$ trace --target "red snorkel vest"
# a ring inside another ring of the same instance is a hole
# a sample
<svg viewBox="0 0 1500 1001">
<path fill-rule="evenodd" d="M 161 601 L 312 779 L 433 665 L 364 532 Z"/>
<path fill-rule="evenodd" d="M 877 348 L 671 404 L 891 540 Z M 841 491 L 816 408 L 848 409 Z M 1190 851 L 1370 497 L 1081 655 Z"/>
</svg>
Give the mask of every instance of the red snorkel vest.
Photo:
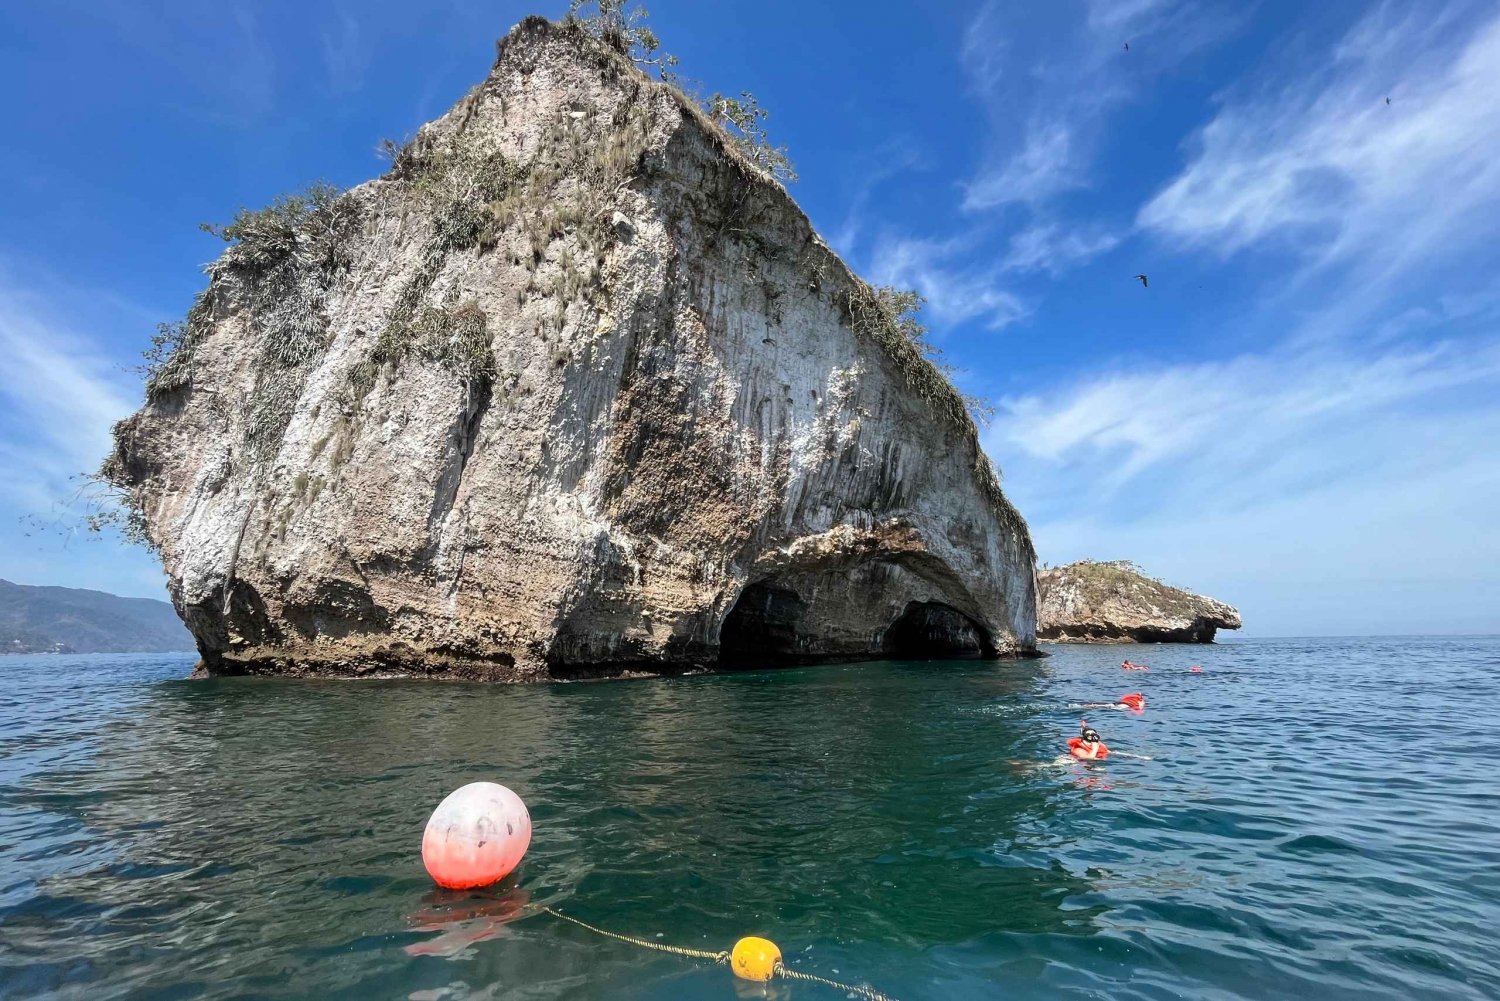
<svg viewBox="0 0 1500 1001">
<path fill-rule="evenodd" d="M 1102 759 L 1108 756 L 1110 750 L 1101 741 L 1096 744 L 1097 751 L 1091 756 L 1084 748 L 1085 742 L 1081 737 L 1073 737 L 1068 739 L 1069 752 L 1075 757 L 1085 760 L 1096 759 Z"/>
</svg>

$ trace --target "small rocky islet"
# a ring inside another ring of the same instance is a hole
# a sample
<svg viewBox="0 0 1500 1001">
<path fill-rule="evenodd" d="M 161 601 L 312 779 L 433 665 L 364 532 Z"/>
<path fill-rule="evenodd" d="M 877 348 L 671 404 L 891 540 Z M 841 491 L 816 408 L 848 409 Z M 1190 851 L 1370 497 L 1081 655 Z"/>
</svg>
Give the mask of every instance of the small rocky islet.
<svg viewBox="0 0 1500 1001">
<path fill-rule="evenodd" d="M 1218 629 L 1239 629 L 1243 623 L 1237 610 L 1223 602 L 1170 586 L 1148 575 L 1129 561 L 1084 561 L 1038 571 L 1038 639 L 1060 642 L 1103 643 L 1212 643 Z"/>
</svg>

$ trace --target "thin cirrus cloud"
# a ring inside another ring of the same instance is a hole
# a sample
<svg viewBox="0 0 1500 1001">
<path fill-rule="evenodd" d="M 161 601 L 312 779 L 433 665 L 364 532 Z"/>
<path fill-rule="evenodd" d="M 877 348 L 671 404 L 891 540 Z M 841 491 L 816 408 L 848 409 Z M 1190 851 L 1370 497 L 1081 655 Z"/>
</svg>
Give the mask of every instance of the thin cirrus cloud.
<svg viewBox="0 0 1500 1001">
<path fill-rule="evenodd" d="M 371 54 L 363 41 L 359 21 L 347 8 L 337 5 L 332 13 L 333 25 L 325 25 L 322 31 L 322 56 L 330 87 L 335 93 L 344 94 L 355 92 L 363 85 Z"/>
<path fill-rule="evenodd" d="M 1473 404 L 1449 410 L 1455 421 L 1471 419 L 1477 411 L 1500 417 L 1500 340 L 1482 346 L 1441 344 L 1418 349 L 1397 349 L 1365 359 L 1342 352 L 1279 351 L 1224 360 L 1100 374 L 1047 396 L 1027 395 L 1002 401 L 1003 418 L 989 438 L 1000 454 L 1019 455 L 1083 472 L 1100 501 L 1164 466 L 1179 495 L 1186 486 L 1194 496 L 1211 493 L 1222 499 L 1255 496 L 1278 471 L 1315 470 L 1326 472 L 1346 462 L 1361 469 L 1379 466 L 1369 458 L 1396 450 L 1371 432 L 1385 420 L 1402 414 L 1401 426 L 1422 412 L 1443 420 L 1441 402 Z M 1242 474 L 1228 477 L 1216 468 L 1212 490 L 1191 482 L 1203 470 L 1221 465 L 1227 455 Z M 1326 442 L 1332 437 L 1359 448 L 1330 453 Z"/>
<path fill-rule="evenodd" d="M 1500 16 L 1466 33 L 1439 9 L 1385 7 L 1365 18 L 1337 45 L 1326 65 L 1267 92 L 1229 101 L 1192 142 L 1195 151 L 1186 168 L 1139 211 L 1138 224 L 1164 237 L 1227 256 L 1270 241 L 1293 244 L 1320 264 L 1363 259 L 1378 273 L 1390 274 L 1433 254 L 1492 237 L 1491 216 L 1500 205 L 1500 84 Z"/>
<path fill-rule="evenodd" d="M 1066 225 L 1055 222 L 1035 224 L 1014 234 L 1011 238 L 1008 251 L 1002 261 L 1003 268 L 1016 271 L 1045 271 L 1055 275 L 1069 267 L 1085 262 L 1112 249 L 1121 242 L 1121 236 L 1101 228 L 1084 224 Z"/>
<path fill-rule="evenodd" d="M 1090 186 L 1093 180 L 1091 158 L 1112 111 L 1141 95 L 1143 85 L 1188 57 L 1233 33 L 1242 15 L 1179 0 L 1093 0 L 1060 3 L 1051 8 L 991 2 L 985 5 L 966 30 L 960 54 L 972 87 L 986 106 L 992 135 L 982 168 L 964 186 L 963 208 L 974 213 L 1017 203 L 1035 207 L 1065 192 Z M 1133 36 L 1138 41 L 1134 51 L 1125 48 Z"/>
<path fill-rule="evenodd" d="M 1465 21 L 1458 6 L 1412 14 L 1386 6 L 1361 19 L 1320 58 L 1255 91 L 1227 91 L 1210 123 L 1190 142 L 1188 164 L 1139 211 L 1138 223 L 1171 247 L 1234 254 L 1254 249 L 1293 249 L 1289 258 L 1262 257 L 1240 270 L 1268 291 L 1262 307 L 1245 322 L 1275 334 L 1261 350 L 1198 362 L 1106 367 L 1006 402 L 988 444 L 1026 500 L 1043 552 L 1062 559 L 1079 540 L 1140 531 L 1160 541 L 1173 525 L 1214 532 L 1248 512 L 1281 513 L 1287 560 L 1319 551 L 1322 538 L 1338 536 L 1340 512 L 1359 506 L 1392 532 L 1400 532 L 1391 497 L 1428 498 L 1420 535 L 1462 563 L 1498 535 L 1472 514 L 1473 490 L 1500 482 L 1500 330 L 1493 255 L 1478 254 L 1500 196 L 1500 172 L 1488 152 L 1500 139 L 1500 18 Z M 1415 486 L 1450 481 L 1455 494 L 1446 502 Z M 1334 282 L 1298 282 L 1298 278 L 1332 271 Z M 1453 254 L 1467 252 L 1464 269 L 1447 268 Z"/>
<path fill-rule="evenodd" d="M 1500 596 L 1500 535 L 1491 528 L 1500 479 L 1500 339 L 1481 346 L 1446 343 L 1419 349 L 1396 349 L 1371 357 L 1291 349 L 1215 362 L 1099 374 L 1054 392 L 1007 399 L 985 445 L 1007 471 L 1007 490 L 1027 514 L 1043 560 L 1136 557 L 1174 583 L 1200 588 L 1238 604 L 1254 631 L 1288 634 L 1375 632 L 1462 632 L 1494 629 L 1493 600 Z"/>
<path fill-rule="evenodd" d="M 1228 33 L 1234 23 L 1227 17 L 1206 14 L 1195 4 L 1173 0 L 1077 1 L 1060 5 L 1053 19 L 1033 17 L 1037 9 L 992 2 L 985 5 L 965 30 L 959 57 L 990 121 L 984 169 L 962 186 L 961 209 L 971 213 L 1018 203 L 1030 206 L 1034 216 L 1025 227 L 1008 234 L 989 217 L 972 218 L 950 236 L 884 236 L 872 248 L 870 269 L 879 282 L 916 287 L 928 299 L 931 317 L 941 326 L 977 320 L 993 331 L 1029 317 L 1036 308 L 1009 286 L 1019 273 L 1060 274 L 1116 247 L 1124 236 L 1063 219 L 1044 207 L 1056 195 L 1090 185 L 1092 150 L 1111 110 L 1136 95 L 1137 81 L 1151 77 Z M 834 246 L 850 255 L 860 234 L 857 211 L 851 210 L 848 221 L 833 234 Z M 1133 57 L 1131 72 L 1121 60 L 1122 41 L 1133 33 L 1151 33 L 1152 44 Z M 1007 248 L 996 256 L 987 248 L 996 237 L 1007 241 Z M 1018 148 L 1006 147 L 1015 134 L 1022 137 Z"/>
<path fill-rule="evenodd" d="M 0 268 L 0 353 L 8 362 L 0 372 L 0 470 L 0 546 L 6 575 L 28 583 L 96 587 L 127 595 L 161 596 L 161 569 L 152 556 L 134 547 L 113 546 L 83 529 L 93 490 L 80 477 L 97 469 L 111 446 L 110 426 L 138 405 L 139 383 L 117 357 L 77 330 L 80 318 L 90 327 L 116 324 L 133 329 L 145 324 L 145 310 L 98 290 L 65 289 L 43 275 L 28 274 L 24 283 L 11 268 Z M 79 303 L 89 315 L 65 318 L 50 303 Z"/>
<path fill-rule="evenodd" d="M 78 474 L 95 470 L 110 447 L 110 427 L 134 408 L 134 394 L 125 388 L 130 381 L 113 359 L 88 340 L 69 331 L 42 310 L 37 300 L 0 276 L 0 353 L 9 361 L 0 388 L 0 418 L 6 427 L 0 443 L 10 475 L 0 481 L 0 491 L 27 513 L 48 509 L 71 492 L 70 484 Z"/>
<path fill-rule="evenodd" d="M 885 237 L 876 243 L 872 256 L 871 272 L 877 284 L 913 288 L 922 294 L 933 317 L 939 324 L 950 325 L 975 320 L 994 331 L 1029 316 L 1030 307 L 1018 296 L 1004 287 L 1000 275 L 1001 269 L 972 261 L 971 249 L 962 237 L 943 241 L 922 239 Z"/>
<path fill-rule="evenodd" d="M 1500 594 L 1500 540 L 1491 515 L 1500 496 L 1500 304 L 1494 255 L 1485 252 L 1500 199 L 1500 171 L 1490 153 L 1500 140 L 1500 17 L 1476 17 L 1472 5 L 1377 8 L 1307 63 L 1258 72 L 1269 84 L 1225 90 L 1208 122 L 1188 142 L 1186 163 L 1137 213 L 1137 225 L 1170 250 L 1239 260 L 1238 272 L 1265 292 L 1248 326 L 1275 333 L 1257 350 L 1187 362 L 1110 364 L 1004 402 L 985 444 L 1007 472 L 1008 489 L 1028 516 L 1044 560 L 1145 555 L 1153 572 L 1239 603 L 1252 630 L 1284 633 L 1491 631 Z"/>
<path fill-rule="evenodd" d="M 231 0 L 220 7 L 205 5 L 166 5 L 164 9 L 148 11 L 145 5 L 84 3 L 79 0 L 66 0 L 78 8 L 78 15 L 109 24 L 122 45 L 133 53 L 132 59 L 166 74 L 174 83 L 173 90 L 162 98 L 173 104 L 180 101 L 182 110 L 217 123 L 241 126 L 261 119 L 274 109 L 277 95 L 277 64 L 254 4 L 244 0 Z"/>
<path fill-rule="evenodd" d="M 1038 119 L 1026 124 L 1024 145 L 997 169 L 987 169 L 966 187 L 963 207 L 967 210 L 988 209 L 1015 202 L 1036 203 L 1069 190 L 1085 186 L 1087 182 L 1073 126 L 1057 120 Z"/>
</svg>

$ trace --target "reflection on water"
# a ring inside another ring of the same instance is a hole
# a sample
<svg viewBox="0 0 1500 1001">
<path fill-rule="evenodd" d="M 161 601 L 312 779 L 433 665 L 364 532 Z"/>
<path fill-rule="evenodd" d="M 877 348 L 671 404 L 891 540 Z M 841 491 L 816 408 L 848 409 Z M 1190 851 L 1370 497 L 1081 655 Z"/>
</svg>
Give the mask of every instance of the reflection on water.
<svg viewBox="0 0 1500 1001">
<path fill-rule="evenodd" d="M 1497 641 L 1230 643 L 1206 650 L 1130 649 L 1153 669 L 1130 686 L 1148 692 L 1148 711 L 1097 720 L 1110 747 L 1156 759 L 1053 763 L 1078 724 L 1069 703 L 1115 698 L 1121 651 L 1060 648 L 1044 662 L 857 665 L 642 681 L 524 687 L 180 679 L 188 662 L 145 658 L 9 658 L 0 713 L 6 739 L 0 757 L 0 996 L 115 997 L 732 998 L 738 989 L 723 969 L 606 941 L 538 911 L 545 905 L 635 937 L 718 951 L 747 933 L 774 938 L 799 970 L 868 981 L 899 998 L 1165 996 L 1483 997 L 1499 983 L 1492 935 L 1500 869 L 1495 787 L 1451 707 L 1495 692 Z M 428 813 L 449 790 L 478 778 L 505 782 L 530 804 L 536 833 L 528 859 L 506 884 L 477 895 L 435 891 L 421 870 L 418 846 Z M 1400 716 L 1368 716 L 1375 691 L 1407 693 Z M 777 987 L 788 998 L 826 997 L 814 984 Z M 1362 741 L 1357 758 L 1328 753 L 1345 740 Z"/>
<path fill-rule="evenodd" d="M 451 959 L 473 956 L 472 945 L 501 935 L 506 925 L 533 912 L 529 891 L 516 885 L 517 877 L 511 877 L 498 886 L 479 891 L 464 893 L 435 889 L 424 898 L 424 905 L 410 920 L 416 932 L 437 933 L 435 937 L 407 945 L 404 950 L 408 956 L 436 956 Z"/>
</svg>

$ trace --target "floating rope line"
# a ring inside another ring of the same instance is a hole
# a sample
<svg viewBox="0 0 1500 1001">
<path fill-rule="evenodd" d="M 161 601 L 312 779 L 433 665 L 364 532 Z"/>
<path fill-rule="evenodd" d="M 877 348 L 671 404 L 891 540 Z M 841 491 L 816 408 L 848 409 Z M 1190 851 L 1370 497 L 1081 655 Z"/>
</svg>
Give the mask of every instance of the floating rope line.
<svg viewBox="0 0 1500 1001">
<path fill-rule="evenodd" d="M 650 949 L 695 958 L 712 960 L 717 963 L 728 963 L 731 955 L 728 951 L 715 952 L 671 945 L 634 938 L 613 932 L 594 926 L 549 907 L 543 906 L 542 911 L 560 919 L 609 938 Z"/>
<path fill-rule="evenodd" d="M 896 1001 L 868 986 L 848 984 L 816 975 L 790 969 L 782 963 L 779 952 L 773 944 L 759 939 L 742 939 L 733 952 L 726 950 L 714 951 L 677 946 L 627 936 L 595 926 L 546 906 L 539 906 L 540 911 L 605 937 L 652 950 L 730 965 L 735 975 L 749 980 L 764 981 L 776 977 L 820 984 L 871 1001 Z M 740 956 L 741 948 L 752 943 L 752 955 L 748 962 L 752 968 L 748 970 Z M 767 948 L 769 953 L 760 950 L 761 945 Z M 757 958 L 762 964 L 756 965 Z"/>
<path fill-rule="evenodd" d="M 870 987 L 855 985 L 850 985 L 819 976 L 789 969 L 785 965 L 778 963 L 775 969 L 777 975 L 790 979 L 814 982 L 853 994 L 863 998 L 867 1001 L 896 1001 Z"/>
</svg>

